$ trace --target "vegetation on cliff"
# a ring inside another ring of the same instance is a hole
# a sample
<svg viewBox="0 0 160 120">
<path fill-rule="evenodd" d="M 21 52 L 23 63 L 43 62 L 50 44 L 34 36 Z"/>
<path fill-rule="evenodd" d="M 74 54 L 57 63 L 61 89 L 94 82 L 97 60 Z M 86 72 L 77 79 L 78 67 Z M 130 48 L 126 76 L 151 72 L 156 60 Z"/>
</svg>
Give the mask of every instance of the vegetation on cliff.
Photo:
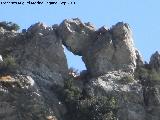
<svg viewBox="0 0 160 120">
<path fill-rule="evenodd" d="M 116 120 L 116 114 L 118 109 L 117 104 L 117 100 L 115 97 L 109 96 L 99 96 L 101 97 L 95 96 L 90 96 L 85 93 L 85 90 L 81 91 L 74 85 L 75 76 L 69 75 L 68 79 L 64 81 L 64 87 L 58 91 L 59 96 L 62 102 L 66 105 L 67 111 L 65 118 L 68 120 Z"/>
<path fill-rule="evenodd" d="M 4 28 L 5 29 L 10 31 L 15 30 L 16 31 L 20 29 L 20 26 L 18 24 L 11 22 L 2 21 L 1 23 L 0 21 L 0 27 Z"/>
</svg>

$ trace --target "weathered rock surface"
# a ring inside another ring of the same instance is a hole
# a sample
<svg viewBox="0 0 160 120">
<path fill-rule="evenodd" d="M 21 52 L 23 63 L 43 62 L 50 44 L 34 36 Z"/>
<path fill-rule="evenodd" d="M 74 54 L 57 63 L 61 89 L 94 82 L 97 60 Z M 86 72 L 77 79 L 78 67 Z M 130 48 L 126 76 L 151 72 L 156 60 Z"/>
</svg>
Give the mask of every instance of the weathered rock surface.
<svg viewBox="0 0 160 120">
<path fill-rule="evenodd" d="M 150 61 L 149 65 L 150 63 L 151 68 L 155 69 L 155 70 L 160 72 L 160 54 L 157 50 L 151 57 Z"/>
<path fill-rule="evenodd" d="M 78 19 L 73 19 L 69 20 L 66 20 L 60 24 L 60 27 L 59 34 L 62 35 L 64 45 L 73 53 L 78 55 L 82 55 L 82 58 L 87 68 L 92 75 L 102 75 L 108 72 L 108 71 L 121 70 L 133 72 L 136 67 L 137 54 L 135 53 L 137 52 L 134 47 L 132 35 L 131 31 L 128 25 L 128 24 L 120 22 L 118 23 L 110 29 L 103 27 L 96 31 L 92 26 L 85 23 L 83 23 Z"/>
<path fill-rule="evenodd" d="M 126 73 L 121 71 L 113 71 L 101 76 L 91 79 L 87 85 L 86 83 L 86 88 L 85 88 L 90 95 L 93 96 L 105 96 L 109 95 L 113 97 L 117 98 L 118 102 L 118 112 L 117 114 L 118 120 L 145 120 L 145 112 L 143 94 L 142 85 L 135 81 L 131 74 Z"/>
<path fill-rule="evenodd" d="M 43 89 L 38 83 L 37 85 L 37 81 L 34 81 L 30 76 L 20 75 L 16 74 L 18 75 L 10 76 L 0 77 L 0 96 L 1 94 L 0 101 L 0 107 L 1 105 L 0 112 L 0 119 L 3 120 L 34 120 L 32 119 L 39 120 L 46 120 L 47 116 L 55 116 L 60 119 L 61 119 L 61 113 L 62 115 L 65 108 L 60 104 L 58 99 L 54 93 L 52 93 L 50 89 L 52 84 L 47 84 L 43 86 Z M 59 112 L 60 110 L 60 114 Z"/>
<path fill-rule="evenodd" d="M 66 77 L 68 73 L 68 69 L 67 62 L 64 52 L 61 39 L 57 36 L 56 32 L 56 28 L 48 27 L 41 23 L 36 23 L 27 30 L 22 33 L 18 33 L 10 31 L 6 31 L 5 29 L 1 28 L 0 37 L 0 53 L 2 57 L 11 56 L 15 59 L 17 66 L 15 73 L 17 73 L 21 76 L 13 76 L 14 82 L 7 81 L 1 85 L 1 90 L 0 94 L 2 94 L 0 98 L 0 102 L 2 107 L 0 109 L 0 119 L 3 120 L 45 120 L 47 116 L 53 116 L 57 117 L 57 119 L 61 120 L 65 110 L 65 106 L 61 105 L 59 100 L 54 90 L 51 90 L 53 86 L 57 85 L 59 86 L 63 86 L 63 81 L 65 77 Z M 22 76 L 29 76 L 35 84 L 28 87 L 27 88 L 28 84 L 25 84 L 21 87 L 19 87 L 19 84 L 25 80 L 25 82 L 29 81 L 29 77 L 25 78 Z M 19 83 L 17 87 L 17 82 Z"/>
<path fill-rule="evenodd" d="M 65 57 L 62 45 L 61 40 L 56 34 L 56 30 L 50 27 L 47 27 L 41 23 L 35 23 L 37 24 L 31 26 L 27 31 L 26 33 L 15 33 L 7 31 L 2 34 L 1 32 L 0 41 L 0 53 L 4 56 L 8 55 L 13 56 L 16 60 L 19 67 L 19 72 L 23 74 L 30 74 L 35 73 L 38 75 L 42 76 L 47 79 L 52 81 L 54 78 L 53 82 L 57 82 L 57 84 L 62 84 L 62 78 L 66 76 L 68 70 L 66 57 Z M 61 80 L 56 80 L 57 78 L 61 78 Z"/>
<path fill-rule="evenodd" d="M 89 39 L 94 36 L 95 30 L 94 26 L 89 23 L 83 23 L 79 20 L 81 19 L 76 18 L 75 19 L 67 20 L 67 19 L 62 22 L 59 27 L 59 33 L 63 40 L 64 45 L 71 51 L 75 54 L 77 55 L 81 55 L 86 52 L 86 51 L 91 44 L 94 39 Z"/>
</svg>

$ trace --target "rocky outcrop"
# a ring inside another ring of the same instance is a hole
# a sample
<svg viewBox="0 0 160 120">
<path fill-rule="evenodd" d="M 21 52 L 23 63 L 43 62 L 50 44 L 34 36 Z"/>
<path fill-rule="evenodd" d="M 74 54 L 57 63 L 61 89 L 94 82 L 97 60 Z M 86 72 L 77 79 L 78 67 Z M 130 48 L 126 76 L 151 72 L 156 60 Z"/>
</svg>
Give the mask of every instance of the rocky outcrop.
<svg viewBox="0 0 160 120">
<path fill-rule="evenodd" d="M 137 67 L 141 67 L 145 64 L 144 63 L 142 56 L 138 50 L 134 51 L 136 52 L 136 59 L 137 57 L 136 62 L 136 67 L 139 68 Z"/>
<path fill-rule="evenodd" d="M 18 33 L 14 31 L 8 31 L 2 28 L 0 32 L 0 53 L 2 56 L 2 58 L 6 58 L 7 56 L 11 56 L 15 61 L 17 67 L 11 75 L 9 81 L 5 78 L 6 74 L 2 75 L 4 79 L 0 81 L 1 85 L 0 95 L 1 93 L 0 102 L 2 107 L 0 109 L 0 120 L 32 120 L 34 119 L 39 120 L 43 120 L 47 119 L 47 116 L 54 116 L 58 119 L 61 120 L 63 115 L 65 111 L 65 107 L 60 102 L 54 90 L 52 90 L 53 86 L 63 86 L 63 82 L 66 77 L 68 73 L 68 69 L 67 62 L 62 45 L 62 41 L 58 36 L 56 31 L 57 27 L 48 27 L 41 23 L 36 23 L 26 30 L 23 30 L 23 33 Z M 30 85 L 29 81 L 32 81 L 32 84 Z"/>
<path fill-rule="evenodd" d="M 150 63 L 151 68 L 155 69 L 155 70 L 160 72 L 160 54 L 157 50 L 151 57 L 150 61 L 149 65 Z"/>
<path fill-rule="evenodd" d="M 67 19 L 62 22 L 59 27 L 59 35 L 62 37 L 64 45 L 72 52 L 77 55 L 83 55 L 85 53 L 89 46 L 91 46 L 92 43 L 94 39 L 89 39 L 94 36 L 95 30 L 94 26 L 89 23 L 83 23 L 79 20 L 81 19 L 76 18 L 75 19 L 67 20 Z"/>
<path fill-rule="evenodd" d="M 118 107 L 117 114 L 118 120 L 145 120 L 145 114 L 144 101 L 143 94 L 142 85 L 138 83 L 138 82 L 134 80 L 133 76 L 121 71 L 113 71 L 101 76 L 91 79 L 87 85 L 86 83 L 86 87 L 87 93 L 91 96 L 100 96 L 98 97 L 105 96 L 111 96 L 117 99 L 118 101 Z"/>
<path fill-rule="evenodd" d="M 57 81 L 55 80 L 61 77 L 61 79 L 66 76 L 68 68 L 67 65 L 67 61 L 65 56 L 64 53 L 61 40 L 56 34 L 56 30 L 51 27 L 47 27 L 43 24 L 41 23 L 37 23 L 33 25 L 24 33 L 15 33 L 8 31 L 7 31 L 2 34 L 1 32 L 0 47 L 0 52 L 2 56 L 6 56 L 9 55 L 15 58 L 16 62 L 17 63 L 19 67 L 18 71 L 23 74 L 29 74 L 35 73 L 38 75 L 42 76 L 47 79 L 51 79 L 49 80 L 56 79 L 52 82 L 58 82 L 62 84 L 63 82 L 59 80 Z"/>
<path fill-rule="evenodd" d="M 59 119 L 61 119 L 61 115 L 63 114 L 65 108 L 60 104 L 58 99 L 55 94 L 51 92 L 50 88 L 52 84 L 47 84 L 43 86 L 43 89 L 39 84 L 38 82 L 33 79 L 29 76 L 24 75 L 20 75 L 16 74 L 17 75 L 9 76 L 4 76 L 0 78 L 0 96 L 1 94 L 0 101 L 0 107 L 1 105 L 0 112 L 0 119 L 3 120 L 34 120 L 32 119 L 39 120 L 48 120 L 47 117 L 50 116 L 55 116 Z"/>
<path fill-rule="evenodd" d="M 63 21 L 60 25 L 59 32 L 60 35 L 62 35 L 64 45 L 72 52 L 77 55 L 81 55 L 84 62 L 89 72 L 93 75 L 102 75 L 110 71 L 118 70 L 129 71 L 133 73 L 133 72 L 136 67 L 136 60 L 138 59 L 137 52 L 134 47 L 132 35 L 131 31 L 128 24 L 122 22 L 118 23 L 110 29 L 103 27 L 98 30 L 94 30 L 96 29 L 88 23 L 83 23 L 78 19 L 70 19 L 72 20 L 67 20 Z"/>
<path fill-rule="evenodd" d="M 160 102 L 160 85 L 159 81 L 160 61 L 160 54 L 157 52 L 152 56 L 149 64 L 145 65 L 139 52 L 134 46 L 132 34 L 131 30 L 128 24 L 120 22 L 110 28 L 102 27 L 97 29 L 90 23 L 83 23 L 77 17 L 76 19 L 65 20 L 59 25 L 47 26 L 42 23 L 37 23 L 26 29 L 22 30 L 22 33 L 0 27 L 0 119 L 3 120 L 76 120 L 88 118 L 88 120 L 92 118 L 98 120 L 114 119 L 123 120 L 159 120 Z M 80 76 L 70 76 L 74 75 L 68 71 L 67 61 L 64 52 L 62 45 L 65 45 L 73 54 L 81 56 L 88 70 L 81 72 Z M 5 69 L 12 69 L 8 66 L 16 63 L 16 68 L 11 68 L 14 70 L 4 73 Z M 69 117 L 68 113 L 73 114 L 74 115 Z M 110 105 L 106 107 L 102 105 Z M 115 99 L 108 99 L 113 97 Z"/>
</svg>

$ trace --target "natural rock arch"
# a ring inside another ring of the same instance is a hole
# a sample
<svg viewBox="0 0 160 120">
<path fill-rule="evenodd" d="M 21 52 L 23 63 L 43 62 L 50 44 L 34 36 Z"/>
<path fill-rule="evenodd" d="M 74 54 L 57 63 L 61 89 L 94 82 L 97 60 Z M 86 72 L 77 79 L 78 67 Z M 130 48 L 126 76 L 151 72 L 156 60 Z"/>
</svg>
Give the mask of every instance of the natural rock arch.
<svg viewBox="0 0 160 120">
<path fill-rule="evenodd" d="M 135 68 L 136 68 L 137 63 L 136 63 L 139 58 L 137 52 L 139 52 L 135 49 L 131 30 L 128 24 L 121 22 L 120 22 L 113 26 L 109 29 L 103 27 L 97 30 L 90 24 L 92 23 L 82 23 L 77 17 L 76 19 L 64 20 L 59 26 L 58 30 L 59 36 L 61 36 L 63 43 L 67 48 L 69 50 L 75 54 L 78 55 L 82 56 L 82 58 L 86 66 L 88 71 L 94 76 L 101 75 L 106 73 L 110 71 L 119 70 L 125 71 L 133 73 Z"/>
</svg>

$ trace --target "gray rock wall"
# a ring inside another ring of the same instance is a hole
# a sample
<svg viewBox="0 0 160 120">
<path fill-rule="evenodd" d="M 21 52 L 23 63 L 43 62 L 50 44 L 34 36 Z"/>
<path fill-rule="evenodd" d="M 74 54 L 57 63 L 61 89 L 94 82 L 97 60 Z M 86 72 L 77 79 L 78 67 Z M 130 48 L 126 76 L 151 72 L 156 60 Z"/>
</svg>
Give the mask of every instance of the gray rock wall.
<svg viewBox="0 0 160 120">
<path fill-rule="evenodd" d="M 19 67 L 18 71 L 23 74 L 30 74 L 35 73 L 38 75 L 42 76 L 47 79 L 54 79 L 53 82 L 60 82 L 60 80 L 58 81 L 59 80 L 56 81 L 56 76 L 61 78 L 66 77 L 68 71 L 68 67 L 66 57 L 64 53 L 64 50 L 62 46 L 62 42 L 61 40 L 56 33 L 56 28 L 48 27 L 41 23 L 37 23 L 33 25 L 24 33 L 15 33 L 7 31 L 3 33 L 1 33 L 0 44 L 0 54 L 4 56 L 5 56 L 9 55 L 14 57 Z M 62 80 L 61 83 L 62 85 Z"/>
<path fill-rule="evenodd" d="M 68 74 L 68 67 L 66 57 L 64 53 L 64 50 L 62 46 L 62 40 L 58 36 L 56 32 L 57 27 L 48 27 L 41 23 L 37 23 L 33 25 L 27 30 L 23 31 L 23 33 L 18 33 L 11 31 L 7 31 L 2 28 L 0 30 L 0 53 L 3 59 L 8 56 L 12 56 L 15 60 L 17 67 L 15 71 L 11 75 L 7 76 L 4 74 L 2 79 L 0 76 L 0 95 L 1 93 L 0 102 L 0 118 L 2 120 L 49 120 L 46 116 L 55 117 L 59 120 L 63 119 L 63 115 L 65 112 L 65 106 L 61 104 L 56 92 L 53 88 L 53 86 L 63 86 L 64 80 Z M 27 84 L 32 78 L 33 85 Z M 0 62 L 3 64 L 3 61 Z"/>
</svg>

